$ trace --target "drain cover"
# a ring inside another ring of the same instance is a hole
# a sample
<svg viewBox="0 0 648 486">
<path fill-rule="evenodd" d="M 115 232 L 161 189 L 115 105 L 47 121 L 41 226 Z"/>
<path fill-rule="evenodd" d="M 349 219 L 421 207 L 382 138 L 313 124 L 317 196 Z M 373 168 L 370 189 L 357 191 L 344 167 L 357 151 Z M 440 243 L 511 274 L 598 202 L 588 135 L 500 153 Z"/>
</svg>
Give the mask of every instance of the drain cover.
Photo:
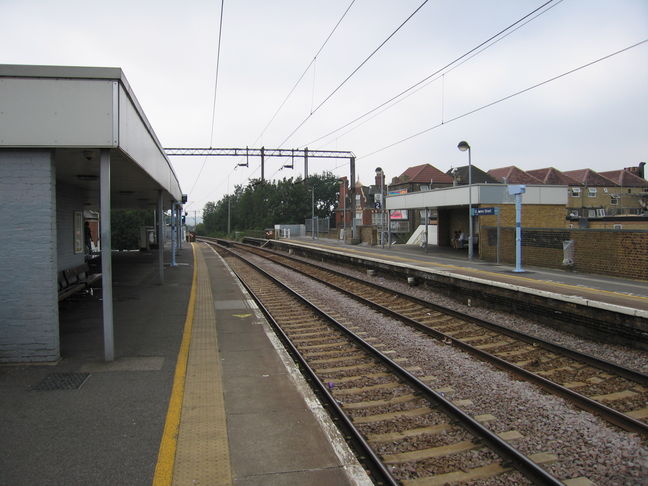
<svg viewBox="0 0 648 486">
<path fill-rule="evenodd" d="M 44 391 L 63 390 L 74 390 L 80 388 L 90 375 L 89 373 L 51 373 L 43 378 L 39 383 L 32 388 L 32 390 Z"/>
</svg>

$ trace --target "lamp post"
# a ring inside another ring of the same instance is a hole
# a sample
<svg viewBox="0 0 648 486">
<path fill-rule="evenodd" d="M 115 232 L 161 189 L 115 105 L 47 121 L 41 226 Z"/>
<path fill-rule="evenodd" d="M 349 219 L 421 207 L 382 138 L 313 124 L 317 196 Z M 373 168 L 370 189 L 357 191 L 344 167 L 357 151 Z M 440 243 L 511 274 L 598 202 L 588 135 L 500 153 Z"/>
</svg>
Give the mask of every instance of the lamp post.
<svg viewBox="0 0 648 486">
<path fill-rule="evenodd" d="M 340 196 L 342 199 L 343 221 L 343 243 L 346 244 L 346 201 L 347 195 L 346 178 L 341 178 L 336 181 L 341 182 L 340 189 Z"/>
<path fill-rule="evenodd" d="M 312 239 L 315 240 L 315 205 L 314 190 L 314 186 L 310 188 L 312 195 L 312 218 L 311 222 L 312 230 Z"/>
<path fill-rule="evenodd" d="M 375 169 L 376 175 L 380 177 L 380 216 L 381 214 L 380 223 L 380 235 L 381 247 L 384 248 L 384 235 L 385 227 L 384 229 L 385 224 L 384 217 L 385 216 L 384 209 L 385 202 L 384 197 L 384 173 L 381 167 Z"/>
<path fill-rule="evenodd" d="M 469 197 L 469 232 L 468 255 L 468 259 L 471 260 L 473 259 L 473 230 L 472 207 L 472 190 L 471 186 L 472 182 L 471 157 L 471 148 L 469 144 L 465 141 L 461 141 L 457 146 L 460 151 L 468 151 L 468 175 Z"/>
</svg>

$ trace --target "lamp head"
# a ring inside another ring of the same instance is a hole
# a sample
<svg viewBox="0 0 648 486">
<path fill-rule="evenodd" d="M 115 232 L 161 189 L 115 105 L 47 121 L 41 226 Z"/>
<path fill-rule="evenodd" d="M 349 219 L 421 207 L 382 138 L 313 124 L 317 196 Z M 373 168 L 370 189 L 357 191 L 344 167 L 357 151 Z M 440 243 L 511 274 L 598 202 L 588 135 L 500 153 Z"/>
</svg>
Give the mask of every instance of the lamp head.
<svg viewBox="0 0 648 486">
<path fill-rule="evenodd" d="M 383 171 L 381 167 L 377 167 L 375 170 L 376 174 L 381 174 Z"/>
<path fill-rule="evenodd" d="M 458 145 L 457 148 L 461 151 L 466 151 L 470 149 L 470 145 L 465 141 L 461 141 Z"/>
</svg>

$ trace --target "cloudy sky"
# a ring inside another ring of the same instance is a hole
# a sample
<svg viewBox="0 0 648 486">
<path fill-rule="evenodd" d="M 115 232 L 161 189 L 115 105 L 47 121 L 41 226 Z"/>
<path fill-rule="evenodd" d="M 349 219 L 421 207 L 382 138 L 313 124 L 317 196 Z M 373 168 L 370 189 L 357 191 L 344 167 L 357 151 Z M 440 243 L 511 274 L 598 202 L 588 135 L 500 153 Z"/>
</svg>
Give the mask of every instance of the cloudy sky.
<svg viewBox="0 0 648 486">
<path fill-rule="evenodd" d="M 472 111 L 648 39 L 648 2 L 644 0 L 554 0 L 530 17 L 530 21 L 474 57 L 461 57 L 547 2 L 543 0 L 428 0 L 346 83 L 342 84 L 424 1 L 415 0 L 224 0 L 221 46 L 217 90 L 215 86 L 221 0 L 110 0 L 0 0 L 0 63 L 121 67 L 164 147 L 234 147 L 301 148 L 354 151 L 357 158 L 357 173 L 364 184 L 372 183 L 376 166 L 384 169 L 388 181 L 413 165 L 429 163 L 444 171 L 467 162 L 467 155 L 455 147 L 464 138 L 472 145 L 473 164 L 485 170 L 512 165 L 525 169 L 543 168 L 613 170 L 648 160 L 648 42 L 477 112 Z M 206 202 L 218 200 L 236 185 L 260 176 L 259 160 L 251 160 L 249 168 L 236 168 L 236 159 L 187 157 L 171 159 L 184 192 L 189 194 L 188 211 L 201 210 Z M 269 157 L 265 171 L 267 179 L 302 176 L 303 162 L 298 160 L 294 170 L 280 169 L 286 161 Z M 349 175 L 346 161 L 310 160 L 310 172 L 332 171 L 338 176 Z M 388 110 L 378 110 L 341 130 L 335 131 L 428 77 Z M 348 12 L 317 57 L 311 62 L 348 7 Z M 274 114 L 302 74 L 303 78 L 274 119 Z"/>
</svg>

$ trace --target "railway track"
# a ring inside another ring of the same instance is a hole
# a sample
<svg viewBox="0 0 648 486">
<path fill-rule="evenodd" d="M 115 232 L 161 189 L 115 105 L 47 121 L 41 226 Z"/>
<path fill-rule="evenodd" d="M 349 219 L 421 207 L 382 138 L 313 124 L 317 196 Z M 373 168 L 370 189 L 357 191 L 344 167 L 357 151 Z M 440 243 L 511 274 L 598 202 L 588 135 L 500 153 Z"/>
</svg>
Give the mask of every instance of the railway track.
<svg viewBox="0 0 648 486">
<path fill-rule="evenodd" d="M 581 408 L 597 415 L 626 430 L 648 437 L 648 376 L 570 349 L 559 346 L 487 321 L 466 316 L 423 300 L 376 285 L 367 280 L 361 280 L 316 264 L 247 245 L 239 245 L 246 250 L 315 279 L 423 332 L 472 354 L 522 378 L 542 386 L 545 390 L 563 397 Z"/>
<path fill-rule="evenodd" d="M 399 359 L 390 359 L 388 349 L 371 343 L 337 320 L 312 304 L 306 299 L 240 255 L 218 247 L 219 252 L 256 300 L 287 345 L 336 412 L 360 454 L 369 463 L 377 484 L 402 484 L 406 486 L 440 485 L 453 482 L 487 480 L 496 477 L 503 484 L 563 484 L 538 465 L 553 458 L 551 454 L 538 454 L 528 458 L 510 446 L 506 440 L 514 438 L 515 432 L 495 434 L 482 425 L 479 418 L 470 417 L 430 387 L 425 378 L 416 378 Z"/>
</svg>

